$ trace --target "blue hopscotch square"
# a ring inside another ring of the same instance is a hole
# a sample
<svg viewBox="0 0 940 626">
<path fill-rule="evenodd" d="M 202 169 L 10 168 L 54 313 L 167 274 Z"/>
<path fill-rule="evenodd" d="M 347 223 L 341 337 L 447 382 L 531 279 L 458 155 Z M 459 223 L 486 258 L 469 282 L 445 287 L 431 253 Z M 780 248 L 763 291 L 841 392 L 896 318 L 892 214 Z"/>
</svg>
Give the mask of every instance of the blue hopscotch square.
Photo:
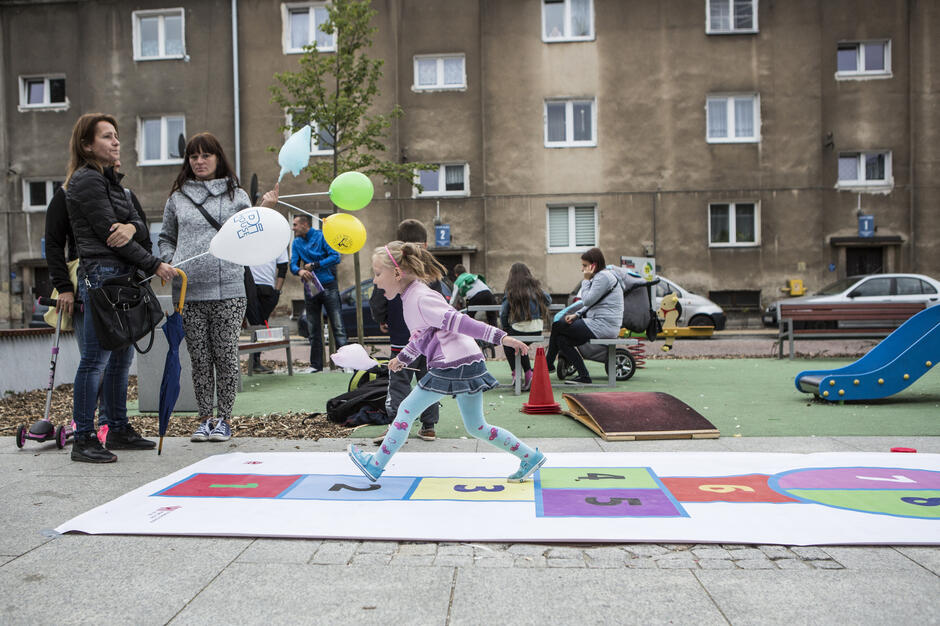
<svg viewBox="0 0 940 626">
<path fill-rule="evenodd" d="M 414 477 L 394 477 L 382 478 L 380 482 L 374 484 L 361 475 L 307 475 L 296 483 L 292 488 L 280 497 L 284 499 L 362 501 L 403 500 L 412 491 L 418 478 Z"/>
</svg>

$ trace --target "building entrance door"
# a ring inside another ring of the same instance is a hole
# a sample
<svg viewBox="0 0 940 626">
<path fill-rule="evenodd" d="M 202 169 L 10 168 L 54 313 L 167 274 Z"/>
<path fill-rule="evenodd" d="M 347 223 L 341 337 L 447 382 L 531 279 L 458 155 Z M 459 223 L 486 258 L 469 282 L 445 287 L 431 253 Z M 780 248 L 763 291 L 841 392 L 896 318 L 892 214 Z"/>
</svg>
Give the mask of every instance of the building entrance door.
<svg viewBox="0 0 940 626">
<path fill-rule="evenodd" d="M 884 272 L 884 248 L 880 246 L 868 246 L 864 247 L 846 247 L 846 275 L 849 276 L 882 273 Z"/>
</svg>

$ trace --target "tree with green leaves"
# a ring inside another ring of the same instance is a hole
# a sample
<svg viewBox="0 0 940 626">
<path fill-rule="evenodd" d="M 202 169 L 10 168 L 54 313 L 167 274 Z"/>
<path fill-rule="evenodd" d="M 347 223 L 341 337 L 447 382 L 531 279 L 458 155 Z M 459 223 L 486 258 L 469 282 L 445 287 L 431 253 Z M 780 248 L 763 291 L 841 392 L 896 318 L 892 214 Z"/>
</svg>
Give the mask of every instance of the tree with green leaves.
<svg viewBox="0 0 940 626">
<path fill-rule="evenodd" d="M 436 169 L 432 164 L 408 163 L 384 159 L 387 149 L 383 141 L 392 120 L 404 114 L 397 104 L 387 115 L 372 111 L 372 104 L 379 92 L 378 83 L 382 75 L 383 60 L 369 58 L 365 52 L 372 46 L 372 37 L 379 30 L 370 23 L 376 12 L 368 0 L 334 0 L 326 6 L 328 17 L 320 26 L 321 32 L 334 38 L 335 51 L 319 52 L 315 36 L 300 59 L 299 71 L 278 73 L 274 76 L 278 83 L 271 87 L 272 101 L 291 113 L 291 130 L 310 124 L 318 134 L 314 139 L 322 146 L 332 149 L 332 157 L 314 157 L 306 168 L 308 182 L 330 183 L 340 172 L 355 170 L 368 175 L 379 175 L 388 181 L 412 180 L 415 169 Z M 357 334 L 361 341 L 363 330 L 360 284 L 361 276 L 358 251 L 354 256 Z"/>
</svg>

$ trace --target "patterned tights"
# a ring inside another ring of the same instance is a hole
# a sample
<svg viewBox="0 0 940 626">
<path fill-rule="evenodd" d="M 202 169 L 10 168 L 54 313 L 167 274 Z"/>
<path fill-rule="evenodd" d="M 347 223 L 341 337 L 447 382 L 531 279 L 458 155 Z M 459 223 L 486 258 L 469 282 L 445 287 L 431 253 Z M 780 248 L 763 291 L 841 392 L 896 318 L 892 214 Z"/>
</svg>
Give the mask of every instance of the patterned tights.
<svg viewBox="0 0 940 626">
<path fill-rule="evenodd" d="M 184 306 L 183 317 L 186 340 L 192 364 L 192 376 L 196 400 L 201 418 L 212 417 L 217 394 L 217 417 L 226 420 L 230 418 L 240 379 L 239 366 L 238 341 L 247 302 L 245 297 L 210 301 L 187 301 Z"/>
</svg>

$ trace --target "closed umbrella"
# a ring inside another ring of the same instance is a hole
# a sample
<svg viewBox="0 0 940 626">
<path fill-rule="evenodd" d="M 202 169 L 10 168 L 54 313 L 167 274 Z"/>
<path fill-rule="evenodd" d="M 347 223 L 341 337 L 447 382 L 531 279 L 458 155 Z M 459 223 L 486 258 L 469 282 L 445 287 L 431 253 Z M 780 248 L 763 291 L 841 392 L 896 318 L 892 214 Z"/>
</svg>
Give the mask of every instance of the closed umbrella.
<svg viewBox="0 0 940 626">
<path fill-rule="evenodd" d="M 159 403 L 159 438 L 158 455 L 162 453 L 163 438 L 167 430 L 170 416 L 174 409 L 180 392 L 180 378 L 181 368 L 179 354 L 179 346 L 185 335 L 181 313 L 184 305 L 187 282 L 187 276 L 182 270 L 176 269 L 182 278 L 182 283 L 178 305 L 172 314 L 168 315 L 163 327 L 163 331 L 167 339 L 168 347 L 160 390 Z"/>
</svg>

